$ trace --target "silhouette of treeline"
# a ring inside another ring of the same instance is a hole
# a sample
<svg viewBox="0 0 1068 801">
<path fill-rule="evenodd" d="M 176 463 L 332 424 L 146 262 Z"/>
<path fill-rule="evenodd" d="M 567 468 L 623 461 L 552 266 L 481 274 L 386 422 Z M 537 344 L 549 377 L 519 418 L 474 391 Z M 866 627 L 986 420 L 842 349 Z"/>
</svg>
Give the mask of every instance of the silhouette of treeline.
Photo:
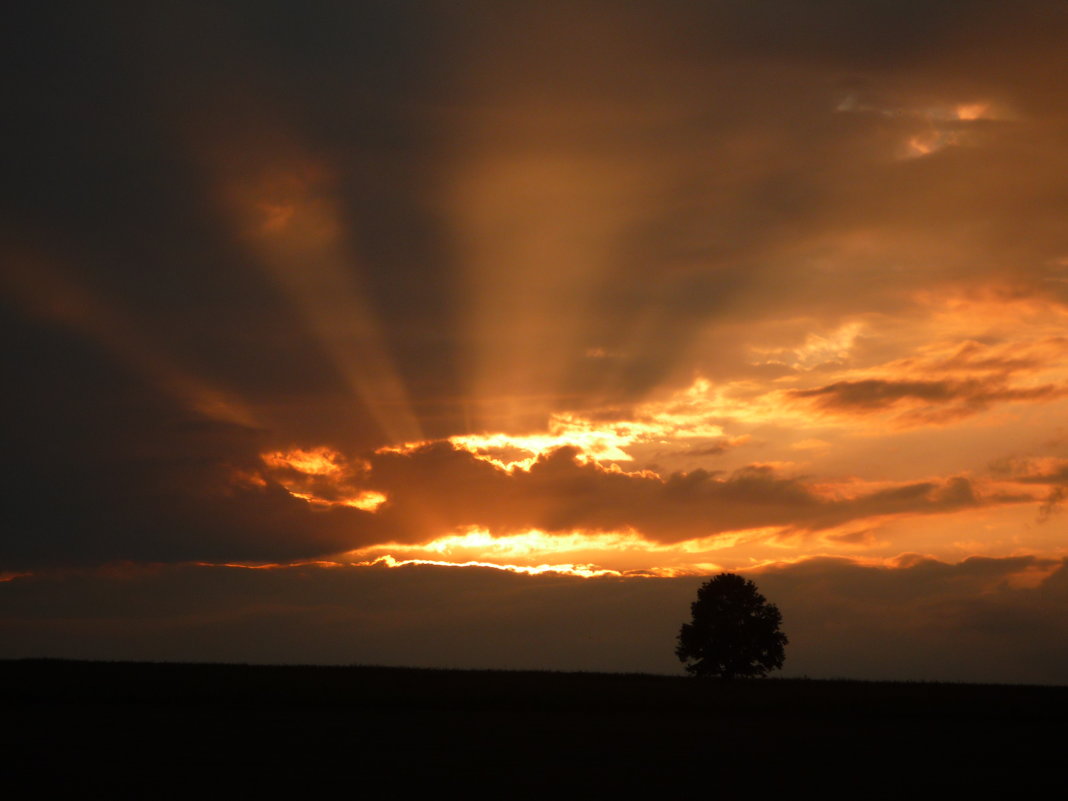
<svg viewBox="0 0 1068 801">
<path fill-rule="evenodd" d="M 868 797 L 888 797 L 917 787 L 959 793 L 962 787 L 1039 787 L 1056 774 L 1034 769 L 1064 753 L 1068 687 L 859 682 L 774 679 L 726 682 L 649 675 L 408 669 L 404 668 L 81 662 L 54 660 L 0 661 L 0 702 L 6 716 L 0 746 L 6 756 L 0 778 L 5 783 L 42 782 L 70 793 L 105 793 L 109 797 L 178 797 L 208 785 L 220 792 L 330 791 L 333 782 L 399 781 L 408 788 L 463 784 L 517 798 L 541 798 L 564 787 L 591 793 L 708 786 L 770 793 L 817 785 L 825 789 L 863 787 Z"/>
</svg>

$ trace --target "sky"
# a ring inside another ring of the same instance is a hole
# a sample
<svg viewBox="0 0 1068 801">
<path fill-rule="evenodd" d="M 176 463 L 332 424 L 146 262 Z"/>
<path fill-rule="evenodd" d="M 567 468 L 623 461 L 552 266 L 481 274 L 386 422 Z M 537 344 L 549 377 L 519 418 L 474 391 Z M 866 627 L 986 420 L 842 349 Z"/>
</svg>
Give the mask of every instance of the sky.
<svg viewBox="0 0 1068 801">
<path fill-rule="evenodd" d="M 663 2 L 624 0 L 301 3 L 263 1 L 178 5 L 102 3 L 17 8 L 5 33 L 7 163 L 0 213 L 4 492 L 0 561 L 0 657 L 209 660 L 683 673 L 673 646 L 700 583 L 723 570 L 745 574 L 783 613 L 787 676 L 1068 684 L 1068 528 L 1068 183 L 1068 5 L 1054 0 Z"/>
</svg>

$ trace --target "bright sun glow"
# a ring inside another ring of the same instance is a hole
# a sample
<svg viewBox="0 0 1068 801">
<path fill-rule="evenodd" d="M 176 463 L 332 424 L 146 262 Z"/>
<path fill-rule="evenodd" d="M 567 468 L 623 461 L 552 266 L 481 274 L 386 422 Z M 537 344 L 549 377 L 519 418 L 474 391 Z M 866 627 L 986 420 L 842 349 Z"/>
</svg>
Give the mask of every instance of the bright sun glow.
<svg viewBox="0 0 1068 801">
<path fill-rule="evenodd" d="M 451 436 L 448 441 L 456 447 L 509 472 L 517 469 L 529 470 L 540 457 L 562 447 L 575 448 L 579 462 L 613 463 L 634 461 L 629 448 L 637 444 L 663 442 L 671 440 L 724 440 L 724 429 L 711 418 L 721 410 L 709 397 L 715 395 L 709 381 L 699 378 L 689 387 L 666 400 L 639 404 L 628 419 L 601 421 L 577 412 L 563 412 L 551 414 L 547 432 L 515 435 L 502 432 Z M 409 453 L 427 445 L 428 440 L 381 448 L 378 453 Z"/>
<path fill-rule="evenodd" d="M 383 565 L 392 568 L 414 565 L 427 565 L 445 567 L 481 567 L 531 575 L 538 575 L 550 573 L 557 573 L 586 578 L 624 575 L 618 571 L 603 569 L 590 565 L 580 565 L 564 563 L 535 565 L 531 566 L 491 563 L 493 562 L 473 561 L 458 562 L 422 559 L 397 560 L 389 554 L 369 561 L 354 563 L 359 566 Z"/>
</svg>

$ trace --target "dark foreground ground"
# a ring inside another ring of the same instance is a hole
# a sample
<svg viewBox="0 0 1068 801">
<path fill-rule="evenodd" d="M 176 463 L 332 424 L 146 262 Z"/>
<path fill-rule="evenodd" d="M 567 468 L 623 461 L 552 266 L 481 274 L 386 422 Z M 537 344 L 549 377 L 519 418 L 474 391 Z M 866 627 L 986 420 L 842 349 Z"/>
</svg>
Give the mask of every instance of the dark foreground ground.
<svg viewBox="0 0 1068 801">
<path fill-rule="evenodd" d="M 93 798 L 229 797 L 254 798 L 261 795 L 395 797 L 456 787 L 466 796 L 502 798 L 647 797 L 697 796 L 721 799 L 801 795 L 880 798 L 944 796 L 998 788 L 1018 794 L 1042 788 L 1063 792 L 1068 724 L 1068 688 L 766 679 L 727 683 L 658 676 L 527 672 L 441 671 L 387 668 L 111 663 L 23 660 L 0 662 L 0 788 L 34 787 L 12 797 L 38 797 L 46 789 L 59 787 L 64 797 Z"/>
</svg>

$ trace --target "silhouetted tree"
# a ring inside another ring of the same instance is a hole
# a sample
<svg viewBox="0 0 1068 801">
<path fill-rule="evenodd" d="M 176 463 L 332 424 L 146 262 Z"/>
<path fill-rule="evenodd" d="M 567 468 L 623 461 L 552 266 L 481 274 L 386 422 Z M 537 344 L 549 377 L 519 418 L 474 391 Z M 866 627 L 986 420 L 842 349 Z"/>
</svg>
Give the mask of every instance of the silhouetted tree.
<svg viewBox="0 0 1068 801">
<path fill-rule="evenodd" d="M 681 662 L 688 662 L 685 669 L 696 677 L 719 677 L 726 678 L 764 676 L 768 671 L 781 668 L 784 661 L 784 646 L 788 644 L 787 636 L 779 631 L 781 615 L 777 607 L 768 603 L 758 591 L 754 583 L 736 574 L 722 573 L 702 585 L 698 591 L 698 600 L 691 605 L 693 622 L 683 624 L 679 633 L 676 654 Z"/>
</svg>

